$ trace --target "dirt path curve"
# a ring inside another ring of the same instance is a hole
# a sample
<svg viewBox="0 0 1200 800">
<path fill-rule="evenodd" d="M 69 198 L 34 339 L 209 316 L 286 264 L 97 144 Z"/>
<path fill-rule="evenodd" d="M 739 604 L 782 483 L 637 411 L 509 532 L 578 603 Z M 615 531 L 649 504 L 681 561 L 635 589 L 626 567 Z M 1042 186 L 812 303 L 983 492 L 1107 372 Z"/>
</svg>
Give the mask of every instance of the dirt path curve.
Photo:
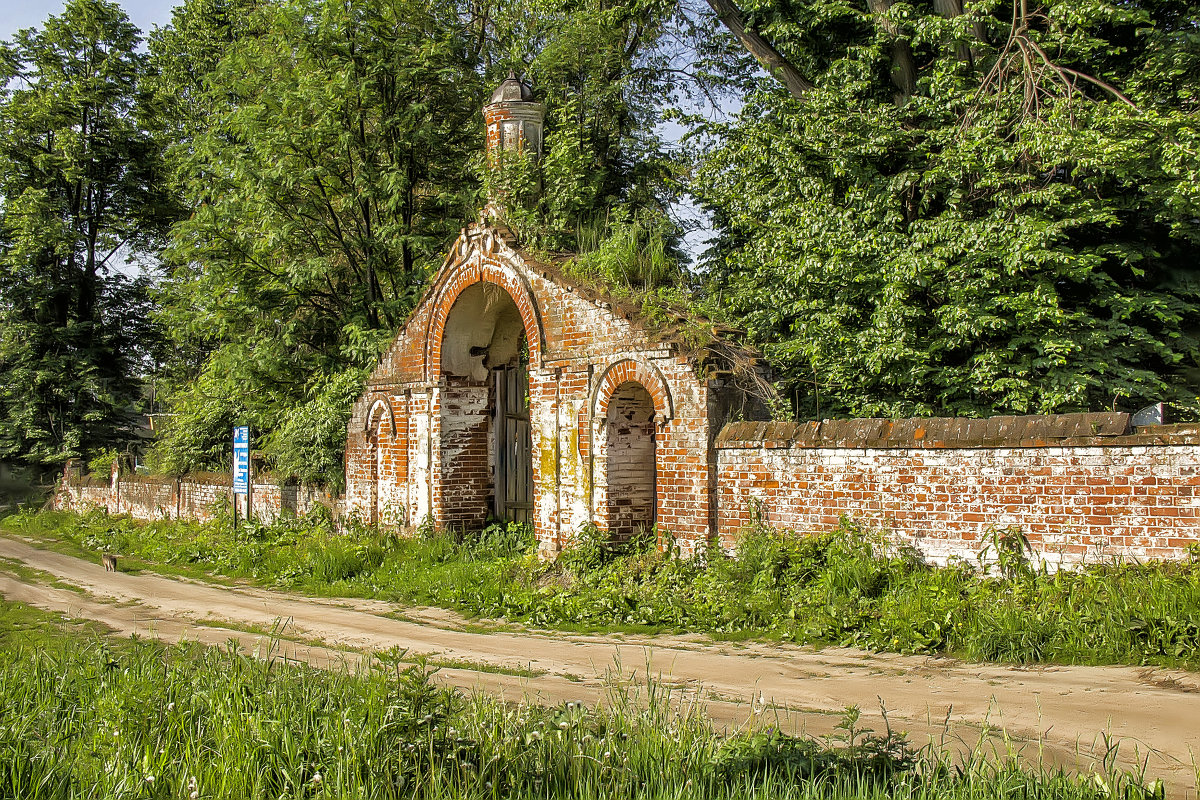
<svg viewBox="0 0 1200 800">
<path fill-rule="evenodd" d="M 989 746 L 1014 746 L 1026 757 L 1087 771 L 1095 769 L 1108 744 L 1119 744 L 1117 759 L 1127 765 L 1145 762 L 1148 776 L 1164 778 L 1176 796 L 1195 797 L 1196 759 L 1200 759 L 1200 676 L 1193 673 L 1120 667 L 1016 667 L 828 648 L 819 651 L 790 644 L 717 644 L 697 636 L 590 636 L 526 630 L 481 631 L 465 628 L 462 618 L 440 609 L 399 609 L 378 601 L 317 599 L 245 587 L 233 588 L 150 574 L 105 573 L 99 565 L 43 549 L 12 538 L 0 538 L 0 558 L 21 562 L 79 590 L 54 587 L 0 573 L 0 596 L 106 624 L 119 632 L 221 644 L 233 638 L 249 648 L 265 648 L 264 637 L 232 626 L 264 630 L 286 624 L 274 653 L 320 666 L 357 661 L 358 653 L 398 647 L 440 659 L 543 673 L 531 678 L 467 668 L 443 668 L 439 678 L 458 687 L 547 703 L 575 700 L 598 703 L 615 677 L 638 686 L 648 673 L 670 688 L 676 701 L 701 703 L 713 719 L 733 728 L 752 718 L 815 735 L 829 734 L 845 707 L 858 704 L 868 727 L 882 728 L 881 701 L 893 729 L 907 730 L 917 746 L 932 739 L 961 747 L 977 746 L 984 728 L 992 730 Z M 383 616 L 400 610 L 404 619 Z"/>
</svg>

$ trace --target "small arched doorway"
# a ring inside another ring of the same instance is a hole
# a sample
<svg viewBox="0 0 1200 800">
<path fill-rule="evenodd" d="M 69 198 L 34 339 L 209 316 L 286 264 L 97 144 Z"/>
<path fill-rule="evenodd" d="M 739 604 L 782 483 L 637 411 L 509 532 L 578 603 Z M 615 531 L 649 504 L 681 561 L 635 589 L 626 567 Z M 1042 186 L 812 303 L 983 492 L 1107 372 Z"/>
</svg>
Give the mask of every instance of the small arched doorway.
<svg viewBox="0 0 1200 800">
<path fill-rule="evenodd" d="M 645 387 L 635 381 L 628 381 L 618 386 L 611 395 L 604 420 L 604 447 L 606 478 L 605 507 L 607 527 L 614 541 L 624 541 L 656 523 L 657 476 L 656 468 L 655 408 L 653 399 Z"/>
<path fill-rule="evenodd" d="M 481 281 L 462 290 L 447 315 L 441 347 L 441 491 L 443 524 L 462 529 L 481 529 L 490 517 L 523 522 L 532 521 L 533 495 L 527 342 L 523 320 L 514 300 L 502 286 Z"/>
<path fill-rule="evenodd" d="M 368 507 L 370 523 L 378 525 L 384 522 L 383 516 L 385 500 L 385 470 L 384 457 L 386 442 L 385 422 L 388 418 L 386 404 L 381 400 L 375 400 L 368 415 L 366 432 L 370 471 Z"/>
</svg>

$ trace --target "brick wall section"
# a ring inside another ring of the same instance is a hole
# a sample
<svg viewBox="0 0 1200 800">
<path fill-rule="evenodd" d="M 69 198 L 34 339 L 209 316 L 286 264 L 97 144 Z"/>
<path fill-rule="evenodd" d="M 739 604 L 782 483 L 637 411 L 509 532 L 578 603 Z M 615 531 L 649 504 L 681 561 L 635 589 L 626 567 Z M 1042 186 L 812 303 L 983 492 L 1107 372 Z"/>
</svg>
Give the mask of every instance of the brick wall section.
<svg viewBox="0 0 1200 800">
<path fill-rule="evenodd" d="M 141 520 L 180 519 L 204 522 L 211 520 L 220 504 L 227 503 L 232 496 L 231 476 L 220 473 L 198 473 L 183 477 L 155 476 L 116 473 L 108 483 L 83 475 L 69 463 L 53 500 L 56 509 L 80 511 L 99 509 L 115 514 L 126 514 Z M 262 522 L 270 522 L 284 512 L 306 514 L 319 504 L 338 512 L 340 504 L 330 493 L 317 487 L 282 484 L 260 478 L 252 486 L 251 505 L 254 517 Z M 239 514 L 246 514 L 245 497 L 238 497 Z"/>
<path fill-rule="evenodd" d="M 1200 427 L 1160 426 L 1131 430 L 1123 413 L 1052 417 L 1004 417 L 991 420 L 860 420 L 806 424 L 744 423 L 727 426 L 717 439 L 719 532 L 722 545 L 732 547 L 738 531 L 760 511 L 770 524 L 805 531 L 821 531 L 837 525 L 842 515 L 886 530 L 897 540 L 912 543 L 934 561 L 976 557 L 991 529 L 1021 528 L 1038 554 L 1050 564 L 1066 564 L 1115 558 L 1174 559 L 1185 557 L 1187 546 L 1200 540 Z"/>
<path fill-rule="evenodd" d="M 625 539 L 654 523 L 656 492 L 655 456 L 655 411 L 653 399 L 639 383 L 626 382 L 616 389 L 607 405 L 603 442 L 603 468 L 606 478 L 605 517 L 603 521 L 615 538 Z"/>
<path fill-rule="evenodd" d="M 483 524 L 496 481 L 483 393 L 469 399 L 461 382 L 442 374 L 442 341 L 459 294 L 481 281 L 504 289 L 519 311 L 528 346 L 535 531 L 546 553 L 556 553 L 584 523 L 612 526 L 606 428 L 609 406 L 626 382 L 643 387 L 654 404 L 654 516 L 686 553 L 705 547 L 714 536 L 727 548 L 752 514 L 750 497 L 761 501 L 770 522 L 808 531 L 832 527 L 843 513 L 917 544 L 934 559 L 976 555 L 990 528 L 1021 527 L 1048 560 L 1069 562 L 1100 555 L 1178 558 L 1197 536 L 1193 487 L 1200 484 L 1200 431 L 1177 428 L 1130 433 L 1128 415 L 1110 414 L 980 420 L 862 420 L 805 424 L 741 423 L 721 428 L 728 416 L 752 416 L 763 411 L 735 386 L 703 371 L 675 344 L 657 337 L 628 312 L 522 253 L 503 230 L 480 224 L 463 231 L 427 292 L 373 372 L 349 422 L 346 460 L 348 513 L 402 527 L 428 519 L 438 524 Z M 380 512 L 376 498 L 388 498 L 395 512 Z"/>
<path fill-rule="evenodd" d="M 442 422 L 441 427 L 442 442 L 440 467 L 443 475 L 443 523 L 459 529 L 479 530 L 485 525 L 489 514 L 491 493 L 494 489 L 494 466 L 491 460 L 489 402 L 495 393 L 490 386 L 455 377 L 449 378 L 441 399 Z"/>
<path fill-rule="evenodd" d="M 443 330 L 458 295 L 481 280 L 504 288 L 520 311 L 528 346 L 535 531 L 546 552 L 557 552 L 585 522 L 604 522 L 603 474 L 597 471 L 593 443 L 599 437 L 613 380 L 636 380 L 656 399 L 658 485 L 670 488 L 659 493 L 657 515 L 687 551 L 704 543 L 709 534 L 713 491 L 710 459 L 713 429 L 708 411 L 710 385 L 687 356 L 647 332 L 630 314 L 563 281 L 554 271 L 519 252 L 501 229 L 473 225 L 452 245 L 446 263 L 381 360 L 353 411 L 347 433 L 347 512 L 369 519 L 376 483 L 407 498 L 407 522 L 414 525 L 428 515 L 439 524 L 453 522 L 462 486 L 445 455 L 461 445 L 451 383 L 440 373 Z M 387 436 L 377 447 L 369 436 L 371 408 L 382 397 L 400 430 L 407 432 L 402 444 Z M 474 503 L 494 490 L 494 464 L 488 459 L 486 476 L 473 472 Z M 373 469 L 378 447 L 382 449 L 382 470 Z M 404 460 L 409 468 L 392 467 Z"/>
</svg>

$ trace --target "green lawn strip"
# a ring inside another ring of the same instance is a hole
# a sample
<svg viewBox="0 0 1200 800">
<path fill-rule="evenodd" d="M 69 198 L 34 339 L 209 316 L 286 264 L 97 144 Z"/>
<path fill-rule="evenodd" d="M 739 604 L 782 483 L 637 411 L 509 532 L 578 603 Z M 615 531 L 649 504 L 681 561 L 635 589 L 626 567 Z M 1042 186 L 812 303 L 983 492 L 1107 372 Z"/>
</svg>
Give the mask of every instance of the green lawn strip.
<svg viewBox="0 0 1200 800">
<path fill-rule="evenodd" d="M 556 563 L 544 563 L 534 554 L 531 537 L 511 524 L 468 535 L 430 530 L 405 538 L 358 526 L 336 534 L 326 518 L 287 518 L 270 525 L 246 524 L 235 533 L 227 519 L 206 525 L 164 522 L 144 523 L 104 515 L 18 514 L 0 524 L 0 529 L 65 540 L 87 552 L 115 551 L 146 562 L 180 566 L 239 581 L 322 596 L 377 598 L 401 604 L 440 606 L 458 611 L 486 626 L 488 620 L 585 633 L 703 633 L 724 641 L 760 639 L 857 647 L 878 651 L 951 655 L 971 660 L 1016 663 L 1128 664 L 1200 668 L 1200 560 L 1177 563 L 1106 563 L 1050 574 L 1036 570 L 1011 548 L 1012 532 L 996 536 L 996 544 L 1009 547 L 1001 561 L 1004 575 L 989 575 L 965 561 L 942 568 L 926 566 L 912 551 L 890 545 L 880 534 L 845 524 L 833 532 L 806 536 L 756 525 L 741 536 L 736 558 L 715 554 L 706 562 L 681 559 L 645 538 L 617 551 L 598 532 L 586 531 Z"/>
<path fill-rule="evenodd" d="M 6 526 L 4 520 L 0 520 L 0 532 L 20 532 L 20 537 L 28 543 L 37 547 L 99 564 L 101 552 L 111 552 L 118 557 L 118 567 L 121 572 L 135 575 L 147 571 L 161 575 L 179 577 L 233 586 L 241 582 L 223 574 L 213 567 L 202 563 L 190 563 L 183 561 L 162 561 L 141 557 L 128 553 L 109 550 L 101 551 L 83 544 L 77 539 L 64 536 L 61 527 L 47 526 L 30 526 L 23 524 L 23 516 Z M 43 512 L 57 516 L 62 512 Z M 95 545 L 94 539 L 90 544 Z"/>
<path fill-rule="evenodd" d="M 595 709 L 574 702 L 549 708 L 465 695 L 431 683 L 429 663 L 406 664 L 398 654 L 378 654 L 366 667 L 319 670 L 278 657 L 259 659 L 234 643 L 221 648 L 104 636 L 57 616 L 0 600 L 0 762 L 0 797 L 45 798 L 125 797 L 252 798 L 582 798 L 824 798 L 835 800 L 1023 797 L 1035 800 L 1087 800 L 1162 797 L 1162 786 L 1148 777 L 1106 768 L 1101 774 L 1077 776 L 1009 757 L 985 758 L 982 751 L 955 762 L 931 744 L 915 751 L 902 736 L 863 733 L 849 709 L 836 736 L 826 739 L 793 737 L 765 727 L 723 735 L 697 710 L 682 711 L 666 686 L 629 694 L 614 684 L 611 695 Z"/>
</svg>

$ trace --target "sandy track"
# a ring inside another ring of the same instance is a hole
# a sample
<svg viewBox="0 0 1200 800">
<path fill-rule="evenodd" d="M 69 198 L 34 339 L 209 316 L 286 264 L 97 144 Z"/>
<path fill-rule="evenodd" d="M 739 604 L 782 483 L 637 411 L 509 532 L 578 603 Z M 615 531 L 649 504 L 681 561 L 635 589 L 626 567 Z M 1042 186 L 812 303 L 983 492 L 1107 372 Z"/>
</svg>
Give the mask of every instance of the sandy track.
<svg viewBox="0 0 1200 800">
<path fill-rule="evenodd" d="M 398 609 L 378 601 L 316 599 L 245 587 L 231 588 L 171 577 L 107 573 L 97 564 L 37 548 L 16 539 L 0 538 L 0 557 L 19 561 L 85 591 L 81 593 L 0 574 L 0 594 L 10 599 L 107 624 L 118 632 L 221 644 L 232 638 L 261 652 L 267 647 L 261 635 L 219 626 L 223 622 L 263 629 L 287 623 L 275 653 L 321 666 L 357 661 L 357 653 L 398 647 L 439 658 L 545 672 L 534 679 L 459 668 L 441 670 L 440 679 L 461 688 L 549 703 L 577 700 L 599 702 L 614 678 L 640 685 L 648 673 L 670 687 L 680 702 L 701 702 L 712 718 L 732 728 L 753 717 L 819 736 L 831 732 L 841 709 L 858 704 L 868 725 L 882 728 L 881 700 L 892 728 L 906 730 L 917 745 L 933 739 L 963 746 L 975 746 L 984 727 L 996 731 L 989 744 L 1007 741 L 1029 758 L 1089 771 L 1104 753 L 1105 740 L 1119 744 L 1118 759 L 1126 764 L 1146 761 L 1149 775 L 1167 779 L 1174 796 L 1195 796 L 1194 752 L 1200 759 L 1200 674 L 1121 667 L 1014 667 L 828 648 L 820 650 L 783 644 L 730 644 L 709 642 L 702 637 L 588 636 L 523 630 L 465 631 L 461 617 L 438 609 Z M 382 616 L 400 610 L 406 619 Z"/>
</svg>

